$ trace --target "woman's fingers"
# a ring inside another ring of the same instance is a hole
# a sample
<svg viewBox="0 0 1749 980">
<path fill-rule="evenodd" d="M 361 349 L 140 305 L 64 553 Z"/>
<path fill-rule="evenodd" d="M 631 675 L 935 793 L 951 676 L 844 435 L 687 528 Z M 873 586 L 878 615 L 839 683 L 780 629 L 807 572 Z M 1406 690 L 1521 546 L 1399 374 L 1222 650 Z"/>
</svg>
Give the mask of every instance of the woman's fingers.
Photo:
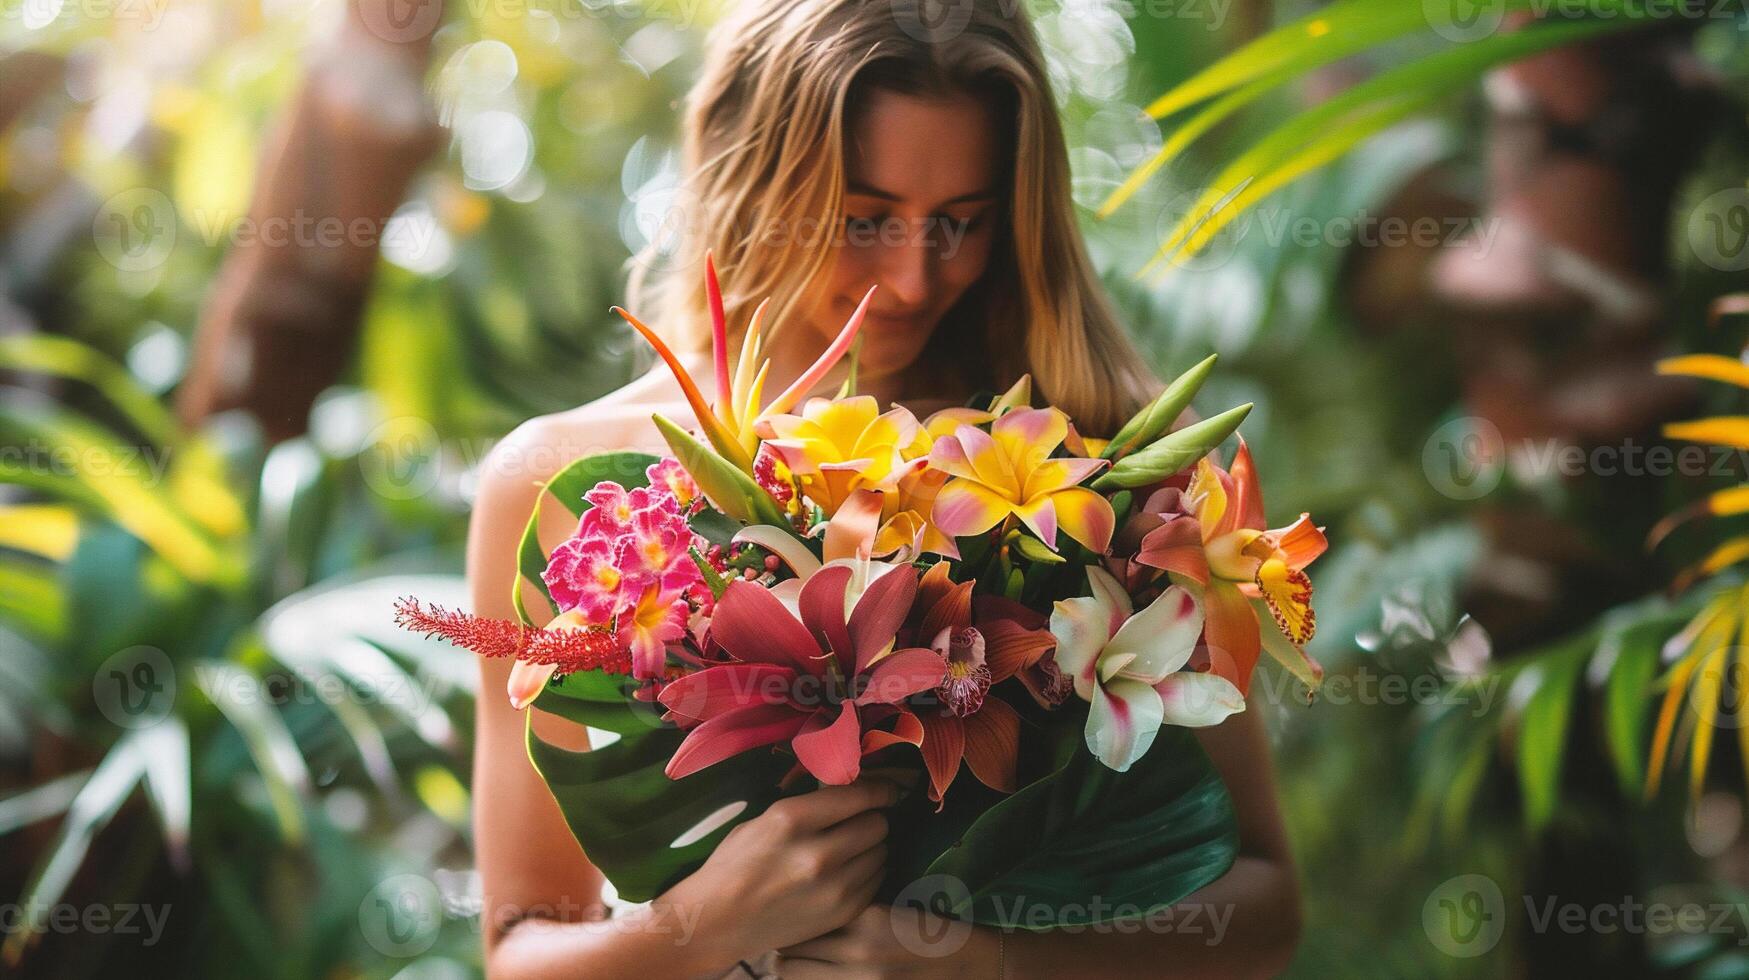
<svg viewBox="0 0 1749 980">
<path fill-rule="evenodd" d="M 899 798 L 899 788 L 889 781 L 868 779 L 841 786 L 828 786 L 812 792 L 780 801 L 772 806 L 770 812 L 778 811 L 787 812 L 800 829 L 824 829 L 866 811 L 893 805 Z"/>
<path fill-rule="evenodd" d="M 888 831 L 888 821 L 884 814 L 874 811 L 865 811 L 830 828 L 821 836 L 821 845 L 826 854 L 835 862 L 844 862 L 869 850 L 886 839 Z"/>
</svg>

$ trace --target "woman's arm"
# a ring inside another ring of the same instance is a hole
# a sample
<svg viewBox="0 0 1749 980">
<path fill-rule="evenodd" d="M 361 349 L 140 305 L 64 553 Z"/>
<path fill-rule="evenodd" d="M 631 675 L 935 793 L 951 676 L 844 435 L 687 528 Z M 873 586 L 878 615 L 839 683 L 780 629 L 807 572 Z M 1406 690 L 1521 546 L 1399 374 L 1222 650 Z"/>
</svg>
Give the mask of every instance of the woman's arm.
<svg viewBox="0 0 1749 980">
<path fill-rule="evenodd" d="M 708 942 L 690 942 L 680 911 L 657 903 L 634 913 L 636 919 L 604 922 L 600 874 L 583 855 L 557 806 L 527 758 L 523 715 L 511 708 L 506 693 L 510 663 L 483 659 L 478 697 L 473 788 L 476 852 L 482 877 L 485 956 L 490 975 L 504 978 L 575 977 L 585 966 L 598 975 L 658 978 L 722 975 L 736 959 L 713 956 Z M 562 462 L 556 449 L 564 441 L 539 419 L 518 429 L 491 454 L 485 465 L 469 533 L 467 571 L 472 607 L 479 616 L 514 617 L 510 590 L 517 574 L 516 548 L 542 484 Z M 532 709 L 540 736 L 573 751 L 589 748 L 585 730 L 563 719 Z M 541 621 L 546 607 L 532 587 L 525 587 L 524 604 Z"/>
<path fill-rule="evenodd" d="M 507 701 L 508 662 L 482 661 L 474 769 L 475 840 L 484 893 L 483 928 L 488 974 L 502 978 L 595 976 L 644 980 L 722 976 L 744 958 L 841 927 L 867 906 L 883 876 L 887 822 L 879 810 L 896 802 L 897 788 L 873 781 L 820 790 L 784 800 L 730 831 L 703 867 L 646 906 L 607 920 L 601 897 L 602 878 L 577 845 L 557 805 L 527 758 L 524 719 Z M 473 609 L 480 615 L 510 618 L 517 545 L 542 483 L 573 457 L 635 443 L 638 430 L 603 413 L 574 426 L 539 420 L 514 432 L 486 461 L 469 536 L 468 573 Z M 586 731 L 563 719 L 531 709 L 535 730 L 547 741 L 577 751 L 589 748 Z M 573 522 L 565 508 L 548 507 L 543 514 L 542 542 L 550 546 L 569 532 Z M 546 606 L 532 586 L 523 585 L 525 606 L 539 616 Z M 564 438 L 572 431 L 588 431 L 592 446 Z"/>
<path fill-rule="evenodd" d="M 1228 873 L 1176 904 L 1170 912 L 1125 925 L 1071 932 L 1006 932 L 980 927 L 969 930 L 963 945 L 945 941 L 933 946 L 942 956 L 918 956 L 900 936 L 941 936 L 951 928 L 941 923 L 917 923 L 917 911 L 873 906 L 846 928 L 785 950 L 781 972 L 785 980 L 846 977 L 985 978 L 1008 980 L 1133 977 L 1164 978 L 1243 978 L 1275 976 L 1288 966 L 1299 936 L 1301 919 L 1298 883 L 1276 799 L 1266 730 L 1252 709 L 1197 734 L 1232 795 L 1240 838 L 1240 852 Z"/>
</svg>

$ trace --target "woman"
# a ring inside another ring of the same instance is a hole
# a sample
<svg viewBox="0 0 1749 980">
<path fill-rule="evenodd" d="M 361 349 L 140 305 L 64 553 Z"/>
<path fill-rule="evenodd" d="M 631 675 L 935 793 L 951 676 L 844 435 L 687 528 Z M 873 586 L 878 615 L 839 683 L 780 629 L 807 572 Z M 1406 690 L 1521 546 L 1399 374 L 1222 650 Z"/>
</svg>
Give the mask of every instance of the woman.
<svg viewBox="0 0 1749 980">
<path fill-rule="evenodd" d="M 721 268 L 730 325 L 744 326 L 755 303 L 769 295 L 773 384 L 778 390 L 815 358 L 872 282 L 879 287 L 862 334 L 857 390 L 925 412 L 1032 373 L 1039 396 L 1068 411 L 1082 432 L 1108 434 L 1142 403 L 1151 384 L 1100 295 L 1073 222 L 1064 143 L 1035 36 L 1011 0 L 957 4 L 936 31 L 907 0 L 760 0 L 746 4 L 710 37 L 708 66 L 692 94 L 685 130 L 690 233 L 657 282 L 633 284 L 633 305 L 682 347 L 701 352 L 708 332 L 700 273 L 707 248 Z M 1266 737 L 1252 712 L 1199 733 L 1230 788 L 1240 817 L 1241 855 L 1227 875 L 1186 900 L 1203 914 L 1175 916 L 1180 929 L 1031 934 L 978 928 L 921 956 L 896 936 L 928 928 L 911 913 L 871 904 L 884 857 L 884 816 L 898 790 L 872 781 L 795 796 L 733 830 L 705 865 L 647 906 L 603 922 L 601 883 L 524 754 L 523 720 L 504 697 L 510 666 L 483 661 L 475 769 L 476 839 L 484 883 L 486 960 L 494 977 L 903 977 L 1254 976 L 1283 968 L 1298 934 L 1298 891 L 1272 788 Z M 541 481 L 578 454 L 617 449 L 663 450 L 649 415 L 691 419 L 666 371 L 659 369 L 599 401 L 523 425 L 494 452 L 482 481 L 468 552 L 475 612 L 509 617 L 516 543 Z M 550 742 L 583 749 L 586 733 L 537 710 L 532 725 Z M 572 530 L 561 508 L 545 508 L 543 539 L 549 548 Z"/>
</svg>

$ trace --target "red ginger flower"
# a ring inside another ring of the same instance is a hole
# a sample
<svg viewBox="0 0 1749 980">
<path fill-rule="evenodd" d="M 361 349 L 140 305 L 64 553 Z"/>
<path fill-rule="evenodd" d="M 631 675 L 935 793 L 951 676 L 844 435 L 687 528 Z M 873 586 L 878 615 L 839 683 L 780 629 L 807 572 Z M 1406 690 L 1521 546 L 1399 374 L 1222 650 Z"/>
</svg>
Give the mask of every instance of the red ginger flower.
<svg viewBox="0 0 1749 980">
<path fill-rule="evenodd" d="M 513 658 L 524 663 L 553 666 L 560 675 L 594 668 L 619 675 L 631 672 L 631 654 L 611 632 L 595 629 L 538 629 L 507 620 L 481 617 L 433 604 L 427 610 L 414 597 L 404 597 L 396 601 L 396 624 L 402 628 L 434 638 L 441 638 L 484 657 Z"/>
</svg>

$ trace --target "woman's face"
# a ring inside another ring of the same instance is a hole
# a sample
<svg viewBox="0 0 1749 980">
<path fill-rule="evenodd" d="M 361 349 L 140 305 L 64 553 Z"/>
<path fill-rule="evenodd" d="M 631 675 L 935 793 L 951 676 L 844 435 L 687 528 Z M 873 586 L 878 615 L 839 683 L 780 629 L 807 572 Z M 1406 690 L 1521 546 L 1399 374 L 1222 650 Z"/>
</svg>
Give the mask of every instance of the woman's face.
<svg viewBox="0 0 1749 980">
<path fill-rule="evenodd" d="M 943 316 L 986 269 L 995 225 L 1003 212 L 997 158 L 1000 135 L 991 112 L 969 95 L 922 97 L 877 90 L 870 93 L 853 125 L 845 163 L 844 212 L 822 298 L 816 303 L 810 324 L 825 339 L 836 335 L 871 284 L 879 286 L 861 332 L 860 369 L 875 376 L 902 370 L 916 359 Z"/>
</svg>

